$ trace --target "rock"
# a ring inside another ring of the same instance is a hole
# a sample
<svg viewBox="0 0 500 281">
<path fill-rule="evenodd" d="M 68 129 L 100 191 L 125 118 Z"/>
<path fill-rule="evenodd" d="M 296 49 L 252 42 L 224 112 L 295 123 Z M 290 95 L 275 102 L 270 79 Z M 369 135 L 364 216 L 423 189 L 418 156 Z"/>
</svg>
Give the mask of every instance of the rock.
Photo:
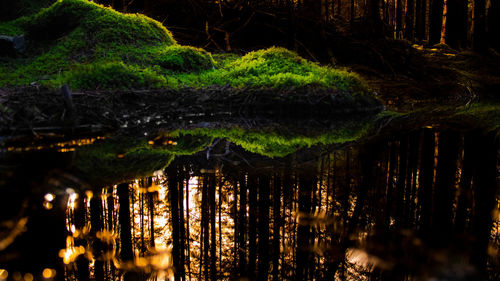
<svg viewBox="0 0 500 281">
<path fill-rule="evenodd" d="M 24 53 L 24 52 L 26 48 L 26 44 L 24 35 L 14 36 L 12 36 L 0 35 L 0 56 L 11 56 Z"/>
</svg>

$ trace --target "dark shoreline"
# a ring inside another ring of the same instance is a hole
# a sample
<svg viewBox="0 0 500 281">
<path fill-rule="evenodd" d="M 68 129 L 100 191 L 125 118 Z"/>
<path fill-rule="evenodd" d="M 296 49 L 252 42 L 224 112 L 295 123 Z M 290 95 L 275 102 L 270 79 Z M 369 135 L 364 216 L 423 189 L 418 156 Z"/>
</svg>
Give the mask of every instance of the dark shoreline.
<svg viewBox="0 0 500 281">
<path fill-rule="evenodd" d="M 26 132 L 33 131 L 37 128 L 55 128 L 101 127 L 113 130 L 138 122 L 148 123 L 153 119 L 181 118 L 185 116 L 203 116 L 226 115 L 281 117 L 313 117 L 334 118 L 360 115 L 364 116 L 378 113 L 385 108 L 379 100 L 370 95 L 353 95 L 349 93 L 320 89 L 266 89 L 219 87 L 213 87 L 199 89 L 187 88 L 176 90 L 168 89 L 146 90 L 98 91 L 72 92 L 75 115 L 75 120 L 67 120 L 68 115 L 61 92 L 53 89 L 28 87 L 9 89 L 0 89 L 0 135 L 7 135 L 17 132 Z"/>
</svg>

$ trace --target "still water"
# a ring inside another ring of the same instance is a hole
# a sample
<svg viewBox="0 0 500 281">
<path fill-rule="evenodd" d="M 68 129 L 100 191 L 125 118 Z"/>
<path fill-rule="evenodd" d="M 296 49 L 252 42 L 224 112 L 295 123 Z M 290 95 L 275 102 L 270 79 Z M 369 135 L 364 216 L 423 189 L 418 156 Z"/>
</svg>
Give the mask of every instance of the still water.
<svg viewBox="0 0 500 281">
<path fill-rule="evenodd" d="M 243 131 L 188 131 L 164 132 L 139 139 L 96 137 L 52 145 L 10 148 L 3 152 L 0 169 L 0 280 L 366 280 L 500 280 L 500 219 L 498 189 L 498 139 L 495 132 L 479 129 L 450 129 L 440 126 L 366 133 L 366 128 L 362 126 L 350 131 L 340 127 L 341 134 L 326 132 L 307 139 L 303 136 L 282 138 L 275 133 L 250 134 Z"/>
</svg>

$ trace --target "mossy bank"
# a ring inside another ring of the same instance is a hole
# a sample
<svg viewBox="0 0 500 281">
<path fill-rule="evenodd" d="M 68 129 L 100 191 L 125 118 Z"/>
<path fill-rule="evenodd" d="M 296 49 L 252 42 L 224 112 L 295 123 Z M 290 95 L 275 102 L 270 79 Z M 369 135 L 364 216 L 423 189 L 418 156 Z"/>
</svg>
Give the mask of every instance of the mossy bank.
<svg viewBox="0 0 500 281">
<path fill-rule="evenodd" d="M 369 90 L 357 75 L 346 70 L 324 66 L 305 60 L 293 52 L 283 48 L 273 47 L 248 53 L 242 56 L 228 54 L 213 56 L 202 49 L 179 45 L 171 33 L 159 22 L 140 14 L 124 14 L 86 0 L 60 0 L 34 14 L 21 17 L 9 22 L 0 23 L 0 34 L 11 35 L 25 34 L 28 42 L 26 52 L 14 58 L 4 58 L 0 63 L 0 87 L 7 87 L 33 85 L 43 85 L 55 88 L 67 83 L 73 89 L 143 89 L 160 88 L 179 89 L 185 87 L 201 88 L 216 85 L 228 85 L 235 88 L 249 87 L 278 89 L 300 87 L 319 88 L 353 94 L 367 94 Z"/>
</svg>

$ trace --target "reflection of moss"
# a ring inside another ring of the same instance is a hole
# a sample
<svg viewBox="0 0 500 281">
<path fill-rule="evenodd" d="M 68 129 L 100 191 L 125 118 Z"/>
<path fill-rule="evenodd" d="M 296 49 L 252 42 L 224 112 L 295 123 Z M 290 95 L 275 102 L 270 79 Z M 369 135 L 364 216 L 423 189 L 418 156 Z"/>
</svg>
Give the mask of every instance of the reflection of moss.
<svg viewBox="0 0 500 281">
<path fill-rule="evenodd" d="M 75 172 L 83 179 L 92 184 L 114 184 L 119 182 L 150 175 L 157 170 L 163 169 L 170 164 L 176 155 L 190 155 L 203 150 L 213 143 L 214 138 L 225 138 L 250 152 L 270 157 L 282 157 L 292 153 L 302 148 L 320 144 L 324 145 L 347 142 L 356 140 L 365 134 L 370 127 L 368 122 L 344 122 L 342 127 L 335 130 L 317 132 L 309 131 L 297 133 L 290 130 L 281 130 L 277 128 L 272 128 L 257 130 L 245 130 L 237 127 L 224 129 L 201 128 L 186 130 L 177 130 L 164 133 L 151 140 L 141 139 L 125 139 L 111 138 L 87 147 L 81 147 L 77 151 L 74 167 Z"/>
<path fill-rule="evenodd" d="M 242 147 L 247 151 L 270 157 L 283 157 L 289 154 L 293 153 L 302 148 L 320 144 L 329 145 L 327 144 L 343 143 L 356 140 L 365 135 L 370 127 L 369 123 L 364 122 L 356 123 L 347 123 L 340 128 L 324 132 L 303 132 L 299 133 L 290 131 L 285 132 L 281 131 L 277 128 L 271 128 L 264 130 L 245 130 L 237 127 L 226 129 L 220 129 L 202 128 L 187 130 L 177 130 L 169 133 L 170 136 L 175 137 L 189 134 L 190 135 L 208 136 L 214 138 L 226 138 L 230 141 Z"/>
<path fill-rule="evenodd" d="M 169 165 L 176 155 L 190 155 L 202 150 L 211 143 L 212 138 L 203 136 L 198 136 L 186 135 L 175 138 L 176 146 L 171 143 L 151 143 L 145 139 L 122 139 L 114 138 L 108 139 L 90 146 L 78 148 L 74 166 L 77 173 L 81 174 L 84 179 L 90 183 L 94 184 L 111 184 L 144 176 L 150 175 L 155 171 L 163 169 Z"/>
<path fill-rule="evenodd" d="M 500 103 L 496 102 L 488 102 L 484 101 L 484 102 L 475 103 L 465 107 L 459 108 L 455 115 L 457 117 L 460 119 L 470 119 L 475 120 L 482 124 L 490 129 L 494 130 L 500 128 Z"/>
<path fill-rule="evenodd" d="M 201 135 L 183 134 L 178 134 L 174 137 L 169 135 L 170 137 L 174 138 L 175 145 L 169 145 L 166 149 L 173 154 L 178 155 L 191 155 L 195 153 L 203 150 L 212 143 L 214 137 Z"/>
<path fill-rule="evenodd" d="M 83 147 L 77 150 L 77 152 L 74 166 L 77 173 L 81 175 L 83 179 L 92 184 L 113 184 L 143 176 L 151 175 L 155 171 L 165 168 L 173 160 L 174 155 L 163 149 L 159 149 L 150 147 L 145 140 L 115 140 L 111 139 L 87 147 Z"/>
<path fill-rule="evenodd" d="M 165 27 L 155 20 L 139 14 L 123 14 L 86 0 L 58 0 L 51 6 L 33 15 L 22 17 L 10 22 L 0 23 L 0 31 L 13 35 L 25 32 L 31 43 L 25 58 L 10 59 L 0 65 L 0 86 L 27 85 L 34 81 L 54 87 L 67 83 L 73 88 L 84 89 L 159 88 L 202 87 L 215 85 L 241 87 L 291 88 L 304 86 L 354 92 L 367 92 L 366 87 L 356 75 L 345 71 L 322 66 L 306 60 L 289 50 L 275 47 L 249 53 L 242 57 L 233 55 L 217 56 L 217 62 L 204 50 L 186 46 L 179 46 Z"/>
</svg>

